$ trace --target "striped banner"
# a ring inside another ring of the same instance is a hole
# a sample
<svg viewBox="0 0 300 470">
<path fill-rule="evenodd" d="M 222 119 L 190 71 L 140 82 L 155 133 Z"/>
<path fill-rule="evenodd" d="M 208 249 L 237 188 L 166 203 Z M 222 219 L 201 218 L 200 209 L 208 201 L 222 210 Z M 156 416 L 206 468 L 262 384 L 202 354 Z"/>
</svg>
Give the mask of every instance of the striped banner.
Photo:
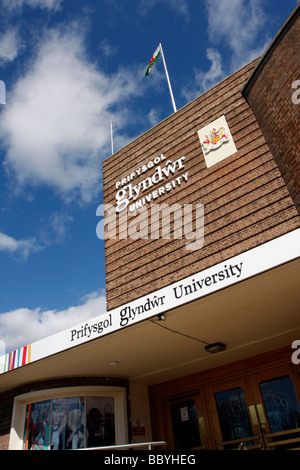
<svg viewBox="0 0 300 470">
<path fill-rule="evenodd" d="M 20 348 L 4 355 L 4 368 L 3 372 L 7 372 L 30 363 L 31 361 L 31 344 L 28 345 Z"/>
</svg>

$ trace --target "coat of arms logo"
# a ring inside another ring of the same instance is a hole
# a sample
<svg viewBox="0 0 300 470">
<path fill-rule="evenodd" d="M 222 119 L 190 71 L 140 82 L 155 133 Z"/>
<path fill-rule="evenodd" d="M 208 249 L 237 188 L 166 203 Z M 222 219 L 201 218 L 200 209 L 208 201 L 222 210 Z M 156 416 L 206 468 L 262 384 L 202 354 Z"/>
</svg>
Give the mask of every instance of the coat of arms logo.
<svg viewBox="0 0 300 470">
<path fill-rule="evenodd" d="M 227 132 L 225 131 L 224 127 L 220 127 L 219 129 L 213 128 L 210 131 L 207 135 L 205 135 L 201 142 L 204 153 L 207 154 L 212 150 L 219 148 L 222 144 L 229 141 L 229 136 Z"/>
<path fill-rule="evenodd" d="M 227 123 L 225 115 L 222 115 L 202 128 L 197 131 L 200 142 L 200 144 L 204 157 L 207 168 L 219 163 L 226 158 L 236 153 L 237 151 L 235 144 Z"/>
</svg>

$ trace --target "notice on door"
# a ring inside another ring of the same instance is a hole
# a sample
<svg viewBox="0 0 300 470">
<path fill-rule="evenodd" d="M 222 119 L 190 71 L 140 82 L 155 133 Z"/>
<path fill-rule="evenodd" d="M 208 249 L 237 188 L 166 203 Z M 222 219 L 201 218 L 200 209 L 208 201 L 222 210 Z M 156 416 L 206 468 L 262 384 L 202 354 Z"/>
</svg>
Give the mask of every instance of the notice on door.
<svg viewBox="0 0 300 470">
<path fill-rule="evenodd" d="M 132 421 L 132 432 L 133 436 L 145 436 L 145 424 L 143 419 L 137 418 L 133 418 Z"/>
<path fill-rule="evenodd" d="M 188 407 L 184 407 L 180 408 L 180 410 L 181 422 L 188 421 L 189 421 L 189 418 Z"/>
</svg>

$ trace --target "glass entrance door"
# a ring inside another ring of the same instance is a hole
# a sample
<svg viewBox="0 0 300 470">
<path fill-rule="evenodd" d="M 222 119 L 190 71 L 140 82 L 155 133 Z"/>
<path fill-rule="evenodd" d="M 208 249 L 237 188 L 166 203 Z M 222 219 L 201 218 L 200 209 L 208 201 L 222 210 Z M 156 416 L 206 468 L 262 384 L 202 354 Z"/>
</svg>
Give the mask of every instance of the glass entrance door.
<svg viewBox="0 0 300 470">
<path fill-rule="evenodd" d="M 164 399 L 164 408 L 166 412 L 166 438 L 170 449 L 186 450 L 201 449 L 239 449 L 243 448 L 252 449 L 300 449 L 300 379 L 297 369 L 291 366 L 283 366 L 229 380 L 199 386 L 199 392 L 180 398 L 170 396 Z"/>
<path fill-rule="evenodd" d="M 168 399 L 165 403 L 166 409 L 168 410 L 167 417 L 167 422 L 168 442 L 170 443 L 170 447 L 177 450 L 204 450 L 211 447 L 211 442 L 203 394 L 200 393 L 195 395 L 191 395 L 176 399 Z"/>
<path fill-rule="evenodd" d="M 256 406 L 266 448 L 279 449 L 300 447 L 300 396 L 299 398 L 300 384 L 299 376 L 290 366 L 284 366 L 274 371 L 257 374 L 251 378 L 251 383 L 255 394 Z"/>
<path fill-rule="evenodd" d="M 242 378 L 206 387 L 209 395 L 208 405 L 210 417 L 213 423 L 215 446 L 218 449 L 238 449 L 242 447 L 253 448 L 262 448 L 262 443 L 260 437 L 260 429 L 259 424 L 254 406 L 254 399 L 251 390 L 248 378 Z"/>
<path fill-rule="evenodd" d="M 191 398 L 177 403 L 170 404 L 171 415 L 174 437 L 175 448 L 181 450 L 185 450 L 201 446 L 200 434 L 198 426 L 198 422 L 196 410 L 196 405 L 195 400 Z"/>
<path fill-rule="evenodd" d="M 219 420 L 222 433 L 223 441 L 233 441 L 247 438 L 252 435 L 252 430 L 244 392 L 241 386 L 232 389 L 219 392 L 215 397 Z M 236 447 L 237 443 L 230 446 L 232 447 Z"/>
<path fill-rule="evenodd" d="M 293 385 L 291 378 L 288 375 L 260 382 L 260 389 L 269 425 L 271 432 L 279 432 L 295 428 L 300 428 L 300 408 Z"/>
<path fill-rule="evenodd" d="M 243 445 L 249 448 L 275 449 L 300 448 L 300 403 L 299 399 L 300 385 L 299 376 L 292 367 L 285 366 L 260 373 L 250 375 L 241 379 L 209 386 L 209 413 L 213 421 L 214 436 L 217 449 L 230 449 L 239 448 Z"/>
</svg>

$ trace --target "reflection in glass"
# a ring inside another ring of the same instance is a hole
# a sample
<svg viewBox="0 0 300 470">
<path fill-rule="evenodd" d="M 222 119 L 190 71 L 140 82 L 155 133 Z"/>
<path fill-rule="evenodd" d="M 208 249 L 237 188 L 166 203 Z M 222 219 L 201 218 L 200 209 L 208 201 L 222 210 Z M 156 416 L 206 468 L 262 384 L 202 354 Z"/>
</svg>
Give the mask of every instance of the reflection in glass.
<svg viewBox="0 0 300 470">
<path fill-rule="evenodd" d="M 24 449 L 29 450 L 44 450 L 49 449 L 49 434 L 50 422 L 51 400 L 40 402 L 27 405 L 26 416 L 24 434 Z"/>
<path fill-rule="evenodd" d="M 291 378 L 287 376 L 276 378 L 276 379 L 265 381 L 260 383 L 260 387 L 271 432 L 277 432 L 300 427 L 300 408 Z"/>
<path fill-rule="evenodd" d="M 234 389 L 220 392 L 215 396 L 219 418 L 223 439 L 223 441 L 228 441 L 243 438 L 251 435 L 252 431 L 243 390 L 239 387 Z"/>
<path fill-rule="evenodd" d="M 67 449 L 76 449 L 84 447 L 84 424 L 85 420 L 84 409 L 84 398 L 70 398 L 66 400 L 67 415 L 66 432 L 66 441 L 65 439 Z"/>
<path fill-rule="evenodd" d="M 87 447 L 95 447 L 113 445 L 115 444 L 115 434 L 114 411 L 114 402 L 113 398 L 105 397 L 87 397 Z"/>
<path fill-rule="evenodd" d="M 96 447 L 115 444 L 114 400 L 110 397 L 69 397 L 27 404 L 24 432 L 24 450 L 44 450 L 48 449 L 53 450 L 76 449 L 87 447 Z"/>
<path fill-rule="evenodd" d="M 63 450 L 65 447 L 65 435 L 67 420 L 66 408 L 65 399 L 61 400 L 53 400 L 52 409 L 51 437 L 50 444 L 50 450 Z"/>
</svg>

